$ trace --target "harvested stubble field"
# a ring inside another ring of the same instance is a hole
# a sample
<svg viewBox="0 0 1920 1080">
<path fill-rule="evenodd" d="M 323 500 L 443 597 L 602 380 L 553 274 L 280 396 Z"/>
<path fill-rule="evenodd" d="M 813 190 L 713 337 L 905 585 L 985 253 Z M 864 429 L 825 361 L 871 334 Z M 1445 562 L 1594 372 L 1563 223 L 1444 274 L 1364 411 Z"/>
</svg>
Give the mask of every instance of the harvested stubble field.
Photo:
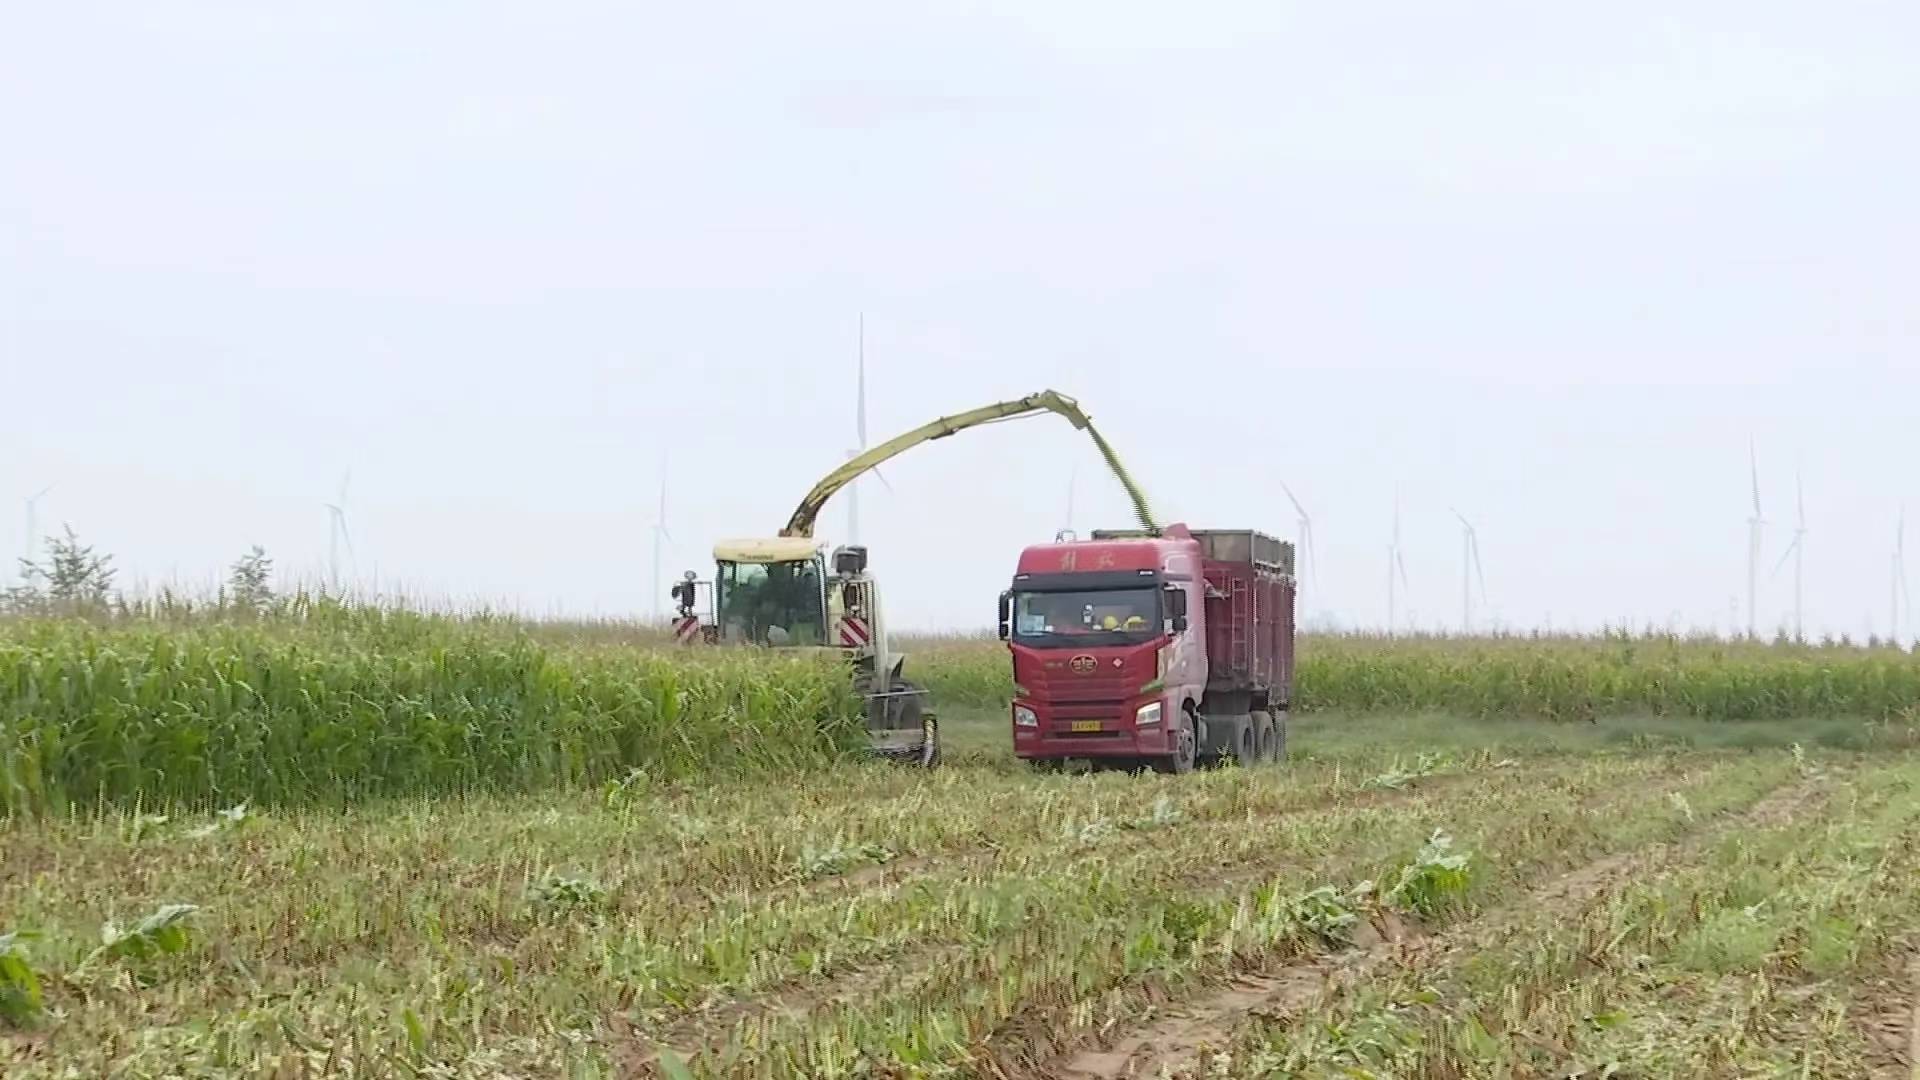
<svg viewBox="0 0 1920 1080">
<path fill-rule="evenodd" d="M 0 1066 L 8 1077 L 335 1076 L 1353 1076 L 1909 1076 L 1920 954 L 1920 768 L 1911 713 L 1892 706 L 1915 661 L 1905 654 L 1722 647 L 1743 671 L 1825 664 L 1824 684 L 1874 694 L 1791 718 L 1727 722 L 1612 700 L 1555 723 L 1536 705 L 1447 709 L 1430 695 L 1397 706 L 1337 699 L 1297 716 L 1287 766 L 1189 775 L 1030 775 L 1008 758 L 997 712 L 944 709 L 961 752 L 932 774 L 848 761 L 831 678 L 736 655 L 664 658 L 605 641 L 554 641 L 521 629 L 326 613 L 295 626 L 5 627 L 7 760 L 35 764 L 0 832 L 0 934 L 31 932 L 0 947 Z M 1351 641 L 1302 658 L 1332 668 L 1342 655 L 1395 670 L 1458 673 L 1443 644 Z M 359 738 L 386 735 L 389 755 L 353 758 L 346 776 L 299 733 L 353 701 Z M 947 642 L 916 653 L 935 684 L 986 686 L 985 644 Z M 104 714 L 120 718 L 85 767 L 33 740 Z M 305 657 L 308 696 L 264 690 L 234 655 L 273 670 Z M 205 730 L 191 784 L 148 755 Z M 1663 643 L 1557 642 L 1532 647 L 1564 658 Z M 742 751 L 731 760 L 661 735 L 684 725 Z M 463 747 L 517 737 L 484 767 L 459 765 Z M 226 748 L 247 725 L 272 729 L 268 751 Z M 162 708 L 130 696 L 171 670 Z M 817 677 L 816 689 L 754 698 L 753 689 Z M 1523 642 L 1455 643 L 1523 660 Z M 439 751 L 403 770 L 409 738 Z M 1729 680 L 1776 693 L 1783 676 Z M 1703 652 L 1680 669 L 1724 672 Z M 422 715 L 471 726 L 457 739 Z M 646 672 L 650 694 L 613 688 Z M 255 788 L 234 759 L 265 769 Z"/>
</svg>

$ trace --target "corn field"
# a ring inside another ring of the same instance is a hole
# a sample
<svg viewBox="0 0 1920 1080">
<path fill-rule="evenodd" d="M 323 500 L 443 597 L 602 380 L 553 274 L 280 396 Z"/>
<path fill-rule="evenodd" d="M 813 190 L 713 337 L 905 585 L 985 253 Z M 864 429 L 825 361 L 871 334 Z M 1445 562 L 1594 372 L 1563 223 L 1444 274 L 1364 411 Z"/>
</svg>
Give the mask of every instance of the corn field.
<svg viewBox="0 0 1920 1080">
<path fill-rule="evenodd" d="M 346 608 L 320 601 L 289 604 L 263 617 L 124 615 L 100 620 L 30 619 L 0 623 L 0 813 L 100 802 L 295 804 L 389 795 L 596 785 L 640 769 L 661 777 L 818 766 L 862 744 L 857 702 L 844 670 L 829 659 L 782 652 L 676 650 L 629 628 Z M 1840 717 L 1912 723 L 1920 714 L 1920 658 L 1894 648 L 1819 647 L 1641 637 L 1380 638 L 1356 636 L 1302 636 L 1295 700 L 1297 712 L 1416 713 L 1579 720 L 1636 715 L 1719 721 Z M 1006 647 L 993 639 L 953 636 L 904 641 L 909 671 L 950 719 L 1002 710 L 1013 692 Z"/>
<path fill-rule="evenodd" d="M 1295 693 L 1296 712 L 1442 712 L 1480 717 L 1515 716 L 1573 721 L 1625 715 L 1673 716 L 1713 721 L 1831 717 L 1910 721 L 1920 715 L 1920 657 L 1897 649 L 1728 642 L 1655 635 L 1637 636 L 1390 639 L 1357 635 L 1300 637 Z M 939 703 L 1003 705 L 1013 693 L 1006 648 L 997 641 L 933 638 L 909 647 L 911 665 Z"/>
<path fill-rule="evenodd" d="M 596 784 L 638 768 L 658 776 L 818 765 L 859 744 L 858 704 L 843 674 L 832 662 L 785 653 L 693 657 L 661 651 L 544 643 L 506 623 L 320 606 L 270 621 L 95 625 L 75 620 L 14 622 L 0 626 L 0 813 L 98 801 L 299 803 L 387 795 Z"/>
</svg>

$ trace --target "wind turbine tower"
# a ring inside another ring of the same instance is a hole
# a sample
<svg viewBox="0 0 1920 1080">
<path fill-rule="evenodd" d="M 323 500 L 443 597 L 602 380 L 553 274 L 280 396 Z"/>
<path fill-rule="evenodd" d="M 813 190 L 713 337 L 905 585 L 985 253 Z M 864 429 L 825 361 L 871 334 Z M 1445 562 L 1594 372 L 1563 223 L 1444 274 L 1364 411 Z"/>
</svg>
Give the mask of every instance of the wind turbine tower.
<svg viewBox="0 0 1920 1080">
<path fill-rule="evenodd" d="M 1067 489 L 1064 518 L 1061 527 L 1056 532 L 1056 541 L 1060 540 L 1069 535 L 1073 535 L 1073 523 L 1075 519 L 1075 501 L 1077 474 L 1077 465 L 1070 470 Z"/>
<path fill-rule="evenodd" d="M 1775 575 L 1784 566 L 1788 558 L 1792 558 L 1794 565 L 1794 636 L 1796 641 L 1804 641 L 1803 604 L 1803 572 L 1804 537 L 1806 533 L 1803 490 L 1800 477 L 1796 473 L 1796 525 L 1791 543 L 1774 569 Z"/>
<path fill-rule="evenodd" d="M 1280 485 L 1296 511 L 1299 542 L 1299 555 L 1306 564 L 1317 588 L 1317 559 L 1314 554 L 1311 518 L 1298 499 L 1283 480 Z M 1298 567 L 1296 567 L 1296 579 L 1300 576 Z"/>
<path fill-rule="evenodd" d="M 663 455 L 657 513 L 653 528 L 652 603 L 652 614 L 657 622 L 662 616 L 661 597 L 663 544 L 672 541 L 667 522 L 667 474 L 666 461 Z"/>
<path fill-rule="evenodd" d="M 858 364 L 856 406 L 856 425 L 857 447 L 846 452 L 849 461 L 867 450 L 866 402 L 864 358 L 864 314 L 859 321 L 857 354 Z M 855 478 L 847 486 L 848 510 L 847 544 L 859 544 L 859 479 Z"/>
<path fill-rule="evenodd" d="M 25 499 L 25 545 L 22 552 L 22 559 L 32 560 L 39 539 L 37 517 L 39 501 L 51 491 L 51 486 L 42 489 Z"/>
<path fill-rule="evenodd" d="M 1394 502 L 1392 538 L 1389 550 L 1389 561 L 1387 578 L 1388 594 L 1388 617 L 1387 630 L 1389 638 L 1394 635 L 1396 626 L 1396 575 L 1400 586 L 1405 587 L 1407 582 L 1400 540 L 1400 516 L 1397 489 Z"/>
<path fill-rule="evenodd" d="M 1891 560 L 1892 567 L 1891 584 L 1891 616 L 1889 638 L 1897 643 L 1900 639 L 1901 618 L 1903 611 L 1911 617 L 1911 601 L 1904 564 L 1904 507 L 1902 507 L 1897 521 L 1895 543 Z"/>
<path fill-rule="evenodd" d="M 1462 608 L 1462 633 L 1472 633 L 1472 585 L 1477 578 L 1483 602 L 1485 598 L 1484 575 L 1477 540 L 1477 533 L 1473 525 L 1457 510 L 1453 510 L 1463 527 Z"/>
<path fill-rule="evenodd" d="M 1765 523 L 1762 513 L 1757 475 L 1757 458 L 1750 440 L 1750 463 L 1752 506 L 1752 516 L 1748 519 L 1749 529 L 1747 608 L 1747 635 L 1750 639 L 1756 636 L 1757 565 L 1760 557 L 1763 527 Z"/>
<path fill-rule="evenodd" d="M 329 542 L 329 575 L 332 592 L 337 599 L 341 594 L 339 559 L 340 546 L 344 543 L 351 559 L 352 547 L 346 516 L 347 495 L 351 472 L 343 474 L 336 502 L 325 504 L 329 514 L 330 531 Z"/>
</svg>

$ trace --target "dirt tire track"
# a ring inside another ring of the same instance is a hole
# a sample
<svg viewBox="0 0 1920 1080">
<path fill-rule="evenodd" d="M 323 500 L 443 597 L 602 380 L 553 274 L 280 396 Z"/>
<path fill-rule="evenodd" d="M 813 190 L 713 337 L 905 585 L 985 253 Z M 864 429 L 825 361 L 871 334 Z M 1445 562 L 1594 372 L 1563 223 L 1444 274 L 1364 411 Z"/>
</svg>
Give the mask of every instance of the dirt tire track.
<svg viewBox="0 0 1920 1080">
<path fill-rule="evenodd" d="M 1267 973 L 1241 976 L 1229 987 L 1120 1039 L 1104 1050 L 1083 1050 L 1056 1064 L 1055 1075 L 1074 1080 L 1120 1080 L 1192 1074 L 1206 1050 L 1224 1048 L 1248 1016 L 1282 1020 L 1298 1015 L 1323 997 L 1351 986 L 1394 963 L 1447 950 L 1474 936 L 1500 930 L 1520 916 L 1543 907 L 1562 908 L 1583 905 L 1626 876 L 1702 846 L 1737 829 L 1784 823 L 1823 789 L 1824 776 L 1803 777 L 1783 783 L 1742 812 L 1679 840 L 1606 856 L 1559 875 L 1530 892 L 1524 901 L 1503 905 L 1432 935 L 1387 913 L 1356 933 L 1353 948 L 1310 956 Z"/>
<path fill-rule="evenodd" d="M 1920 940 L 1912 937 L 1895 945 L 1877 974 L 1866 980 L 1866 989 L 1853 1000 L 1851 1011 L 1853 1023 L 1865 1047 L 1866 1062 L 1871 1080 L 1920 1080 Z"/>
</svg>

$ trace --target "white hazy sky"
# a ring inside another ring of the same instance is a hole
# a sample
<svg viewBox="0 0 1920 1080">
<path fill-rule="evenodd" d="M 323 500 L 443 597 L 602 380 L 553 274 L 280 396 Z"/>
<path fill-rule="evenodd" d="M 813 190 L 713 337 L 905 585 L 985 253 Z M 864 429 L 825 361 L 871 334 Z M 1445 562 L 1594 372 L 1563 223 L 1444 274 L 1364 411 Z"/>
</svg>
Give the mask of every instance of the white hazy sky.
<svg viewBox="0 0 1920 1080">
<path fill-rule="evenodd" d="M 1171 519 L 1294 534 L 1283 478 L 1313 512 L 1320 562 L 1303 598 L 1309 613 L 1381 625 L 1394 488 L 1400 491 L 1409 611 L 1422 626 L 1460 619 L 1460 507 L 1480 528 L 1489 610 L 1513 626 L 1637 621 L 1723 627 L 1745 587 L 1748 439 L 1756 441 L 1766 517 L 1759 623 L 1791 615 L 1791 570 L 1769 576 L 1791 537 L 1795 469 L 1805 475 L 1807 630 L 1886 631 L 1896 514 L 1920 498 L 1914 465 L 1920 406 L 1920 139 L 1920 8 L 1901 3 L 1339 4 L 767 4 L 13 3 L 0 49 L 0 535 L 21 546 L 25 496 L 52 484 L 38 515 L 115 553 L 129 582 L 207 584 L 247 544 L 263 543 L 288 572 L 317 578 L 327 561 L 326 501 L 348 468 L 357 580 L 439 597 L 496 599 L 534 610 L 628 615 L 652 610 L 652 507 L 669 450 L 669 572 L 705 565 L 715 536 L 771 533 L 852 441 L 855 318 L 866 313 L 873 441 L 945 413 L 1051 386 L 1081 398 Z M 944 440 L 898 460 L 862 492 L 863 527 L 898 624 L 985 627 L 1022 544 L 1051 537 L 1077 472 L 1076 527 L 1126 522 L 1126 503 L 1081 435 L 1047 417 Z M 845 538 L 838 499 L 821 532 Z"/>
</svg>

